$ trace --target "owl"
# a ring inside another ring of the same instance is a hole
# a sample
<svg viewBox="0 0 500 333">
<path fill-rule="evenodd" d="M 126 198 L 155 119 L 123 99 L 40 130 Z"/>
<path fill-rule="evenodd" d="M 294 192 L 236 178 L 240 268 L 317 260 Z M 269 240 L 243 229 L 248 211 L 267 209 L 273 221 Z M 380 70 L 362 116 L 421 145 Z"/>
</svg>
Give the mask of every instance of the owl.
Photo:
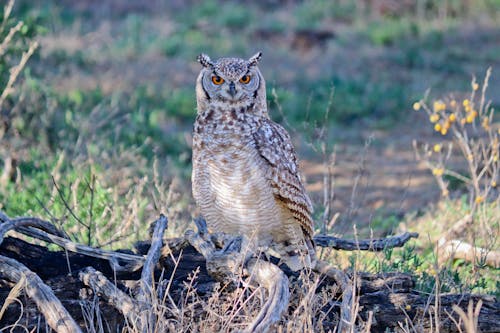
<svg viewBox="0 0 500 333">
<path fill-rule="evenodd" d="M 213 61 L 204 53 L 197 58 L 202 67 L 196 82 L 197 115 L 193 128 L 193 153 L 192 188 L 194 198 L 211 231 L 244 236 L 254 247 L 279 258 L 294 271 L 307 267 L 312 269 L 316 258 L 312 238 L 313 232 L 312 205 L 299 174 L 297 158 L 289 135 L 284 128 L 270 119 L 267 108 L 265 81 L 257 65 L 262 56 L 260 52 L 246 60 L 238 58 L 223 58 Z"/>
</svg>

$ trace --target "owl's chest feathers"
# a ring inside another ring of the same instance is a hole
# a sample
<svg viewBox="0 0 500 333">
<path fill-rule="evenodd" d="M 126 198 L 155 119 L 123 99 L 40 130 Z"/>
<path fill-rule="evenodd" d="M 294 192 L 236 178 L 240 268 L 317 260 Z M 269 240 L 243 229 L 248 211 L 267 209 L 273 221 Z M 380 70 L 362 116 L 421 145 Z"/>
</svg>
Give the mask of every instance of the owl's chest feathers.
<svg viewBox="0 0 500 333">
<path fill-rule="evenodd" d="M 262 222 L 264 226 L 262 232 L 270 232 L 269 228 L 281 220 L 281 208 L 275 204 L 273 190 L 270 184 L 270 170 L 256 146 L 253 133 L 261 125 L 258 117 L 245 115 L 234 118 L 230 112 L 217 115 L 201 114 L 196 123 L 200 123 L 198 132 L 195 124 L 193 154 L 195 160 L 193 190 L 203 214 L 207 219 L 210 227 L 219 231 L 248 233 Z"/>
<path fill-rule="evenodd" d="M 194 136 L 195 144 L 201 145 L 204 149 L 215 150 L 220 149 L 227 150 L 229 144 L 235 148 L 238 146 L 251 144 L 253 140 L 253 131 L 260 126 L 260 118 L 248 113 L 248 108 L 242 107 L 235 107 L 227 109 L 221 108 L 211 107 L 198 115 L 194 127 Z"/>
<path fill-rule="evenodd" d="M 217 182 L 233 181 L 240 184 L 245 182 L 248 177 L 249 172 L 258 172 L 257 166 L 260 162 L 260 157 L 257 150 L 253 136 L 255 128 L 255 119 L 249 119 L 245 116 L 238 117 L 228 113 L 220 114 L 212 119 L 206 117 L 201 130 L 195 133 L 194 137 L 195 143 L 199 149 L 206 152 L 203 163 L 211 175 L 211 178 L 220 176 Z"/>
</svg>

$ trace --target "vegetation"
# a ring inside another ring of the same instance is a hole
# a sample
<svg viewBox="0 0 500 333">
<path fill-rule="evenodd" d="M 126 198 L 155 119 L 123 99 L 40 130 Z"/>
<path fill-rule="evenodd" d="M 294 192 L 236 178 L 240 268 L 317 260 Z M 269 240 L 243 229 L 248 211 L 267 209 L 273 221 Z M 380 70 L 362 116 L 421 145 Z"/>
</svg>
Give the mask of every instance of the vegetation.
<svg viewBox="0 0 500 333">
<path fill-rule="evenodd" d="M 66 231 L 75 241 L 99 247 L 122 248 L 147 237 L 147 226 L 162 211 L 170 218 L 167 236 L 178 236 L 190 227 L 196 208 L 190 194 L 190 133 L 195 114 L 194 81 L 199 68 L 193 59 L 202 51 L 216 57 L 231 54 L 247 57 L 260 48 L 264 53 L 262 69 L 268 83 L 268 97 L 272 118 L 285 124 L 293 135 L 315 206 L 318 232 L 340 233 L 347 236 L 366 237 L 391 234 L 403 230 L 419 231 L 420 239 L 399 250 L 390 250 L 377 254 L 335 252 L 321 253 L 323 258 L 350 270 L 375 272 L 402 271 L 416 275 L 420 292 L 473 292 L 500 295 L 499 266 L 487 261 L 488 254 L 498 253 L 500 204 L 499 193 L 499 130 L 498 105 L 499 78 L 500 1 L 496 0 L 452 1 L 307 1 L 295 2 L 257 1 L 251 4 L 214 0 L 192 3 L 175 2 L 134 4 L 116 1 L 101 4 L 91 1 L 36 1 L 8 1 L 0 15 L 0 209 L 10 216 L 33 215 L 48 219 Z M 471 259 L 443 255 L 445 246 L 455 239 L 478 251 Z M 381 182 L 396 185 L 378 190 L 376 183 L 379 170 L 391 170 L 405 158 L 404 170 L 382 175 Z M 448 232 L 466 216 L 471 216 L 461 232 L 452 235 Z M 289 327 L 296 327 L 304 318 L 297 312 Z M 196 297 L 193 285 L 188 286 L 185 297 Z M 217 321 L 220 316 L 214 307 L 210 320 Z M 384 164 L 371 165 L 378 155 Z M 419 159 L 413 159 L 412 139 Z M 409 182 L 414 175 L 420 183 Z M 378 195 L 377 203 L 368 194 Z M 221 300 L 209 300 L 210 306 Z M 216 324 L 228 328 L 228 322 Z"/>
</svg>

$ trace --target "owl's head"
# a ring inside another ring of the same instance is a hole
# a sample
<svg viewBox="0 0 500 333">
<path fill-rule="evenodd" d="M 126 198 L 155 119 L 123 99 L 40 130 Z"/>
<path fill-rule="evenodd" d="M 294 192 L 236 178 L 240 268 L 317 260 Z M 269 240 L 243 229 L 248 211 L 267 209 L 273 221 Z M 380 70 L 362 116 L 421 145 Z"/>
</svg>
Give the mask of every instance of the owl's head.
<svg viewBox="0 0 500 333">
<path fill-rule="evenodd" d="M 198 109 L 198 113 L 213 105 L 223 105 L 239 107 L 252 107 L 263 112 L 266 110 L 266 93 L 264 80 L 257 66 L 257 65 L 263 53 L 259 52 L 247 60 L 238 58 L 223 58 L 213 61 L 205 54 L 198 55 L 198 60 L 203 66 L 197 80 L 196 90 Z"/>
</svg>

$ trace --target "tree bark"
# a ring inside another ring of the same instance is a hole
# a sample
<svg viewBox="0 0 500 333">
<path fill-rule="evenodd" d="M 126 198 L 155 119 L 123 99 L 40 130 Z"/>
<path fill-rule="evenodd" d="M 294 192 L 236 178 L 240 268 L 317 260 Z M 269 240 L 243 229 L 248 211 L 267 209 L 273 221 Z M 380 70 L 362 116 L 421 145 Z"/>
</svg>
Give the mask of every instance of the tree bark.
<svg viewBox="0 0 500 333">
<path fill-rule="evenodd" d="M 139 288 L 140 272 L 113 272 L 106 259 L 93 258 L 75 253 L 60 251 L 48 251 L 45 247 L 31 244 L 13 237 L 6 237 L 0 247 L 0 255 L 9 257 L 22 263 L 41 278 L 54 291 L 54 295 L 64 304 L 70 314 L 81 327 L 85 325 L 80 304 L 83 291 L 89 283 L 80 281 L 78 274 L 101 278 L 101 286 L 114 286 L 106 291 L 101 290 L 100 308 L 107 323 L 114 323 L 119 330 L 125 319 L 131 320 L 137 316 L 139 304 L 128 295 L 136 293 L 134 287 Z M 372 312 L 371 332 L 384 332 L 387 328 L 396 329 L 410 325 L 420 327 L 421 331 L 428 331 L 433 324 L 432 318 L 427 315 L 430 311 L 434 311 L 435 296 L 417 293 L 414 289 L 415 284 L 411 275 L 402 273 L 372 274 L 359 273 L 354 278 L 352 273 L 347 273 L 356 286 L 355 293 L 359 300 L 360 309 L 358 315 L 361 320 L 367 321 Z M 214 289 L 217 282 L 207 273 L 205 257 L 196 251 L 194 247 L 188 246 L 180 250 L 174 250 L 171 256 L 163 256 L 153 272 L 156 280 L 161 274 L 161 269 L 165 269 L 164 276 L 169 276 L 175 270 L 171 283 L 171 297 L 178 299 L 190 274 L 199 266 L 199 273 L 197 279 L 197 291 L 203 297 L 209 295 Z M 480 312 L 478 325 L 481 332 L 497 332 L 500 319 L 500 304 L 493 296 L 487 296 L 461 294 L 459 295 L 440 295 L 439 313 L 441 323 L 440 332 L 459 332 L 452 319 L 459 320 L 459 316 L 453 309 L 454 304 L 466 310 L 470 300 L 476 304 L 481 299 L 483 303 Z M 23 323 L 30 328 L 39 326 L 42 316 L 32 316 L 38 312 L 35 304 L 23 301 L 24 311 Z M 5 327 L 18 318 L 21 310 L 17 303 L 12 303 L 4 316 L 0 320 L 0 327 Z M 0 278 L 0 305 L 3 303 L 12 286 L 12 281 L 3 274 Z M 149 246 L 144 243 L 138 245 L 141 255 L 146 254 Z M 323 284 L 328 285 L 336 283 L 328 278 Z M 182 250 L 179 262 L 172 260 L 178 256 Z M 105 295 L 115 295 L 116 299 L 110 299 Z M 95 267 L 94 271 L 89 272 L 88 266 Z M 170 244 L 178 244 L 181 242 L 172 240 Z M 110 284 L 102 282 L 103 276 Z M 335 306 L 340 311 L 341 303 Z M 68 263 L 71 268 L 69 276 Z M 96 268 L 101 273 L 95 273 Z M 129 283 L 136 280 L 135 284 Z"/>
</svg>

